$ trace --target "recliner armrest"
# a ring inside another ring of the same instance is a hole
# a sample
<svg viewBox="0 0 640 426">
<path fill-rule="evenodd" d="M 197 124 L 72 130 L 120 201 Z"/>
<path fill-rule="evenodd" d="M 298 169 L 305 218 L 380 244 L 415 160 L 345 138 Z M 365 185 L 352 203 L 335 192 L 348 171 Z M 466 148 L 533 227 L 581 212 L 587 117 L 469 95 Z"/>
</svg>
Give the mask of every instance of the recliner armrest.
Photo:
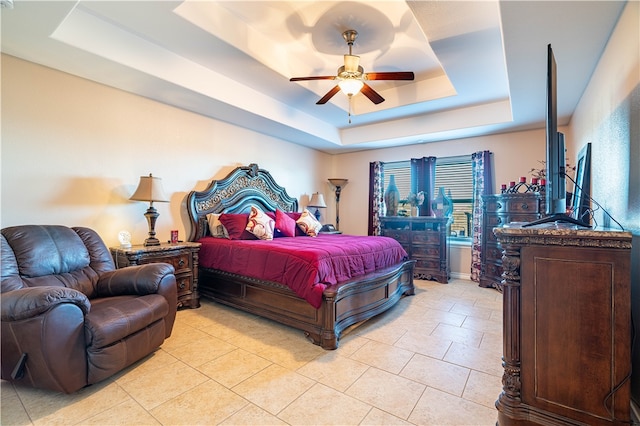
<svg viewBox="0 0 640 426">
<path fill-rule="evenodd" d="M 175 270 L 172 265 L 164 263 L 153 263 L 148 264 L 132 266 L 103 273 L 98 280 L 97 286 L 98 296 L 102 297 L 122 295 L 142 295 L 158 293 L 158 289 L 161 282 L 167 275 L 173 275 Z"/>
<path fill-rule="evenodd" d="M 60 304 L 69 303 L 77 305 L 83 312 L 86 315 L 90 310 L 91 305 L 86 295 L 74 289 L 63 287 L 46 286 L 18 289 L 3 293 L 1 299 L 1 321 L 16 321 L 35 317 L 47 311 L 53 307 Z"/>
</svg>

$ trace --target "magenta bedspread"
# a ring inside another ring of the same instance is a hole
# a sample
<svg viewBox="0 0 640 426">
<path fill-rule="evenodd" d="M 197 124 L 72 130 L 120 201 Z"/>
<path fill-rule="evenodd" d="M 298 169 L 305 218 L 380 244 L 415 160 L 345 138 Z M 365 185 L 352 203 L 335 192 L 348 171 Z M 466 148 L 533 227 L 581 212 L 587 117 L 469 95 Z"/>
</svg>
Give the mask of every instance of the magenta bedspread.
<svg viewBox="0 0 640 426">
<path fill-rule="evenodd" d="M 220 238 L 206 237 L 199 240 L 202 244 L 199 255 L 200 266 L 224 271 L 254 278 L 276 282 L 286 285 L 317 309 L 321 306 L 323 292 L 327 286 L 341 282 L 397 264 L 407 257 L 407 253 L 397 241 L 391 238 L 379 236 L 356 236 L 333 234 L 322 234 L 317 237 L 284 237 L 271 240 L 231 240 Z"/>
</svg>

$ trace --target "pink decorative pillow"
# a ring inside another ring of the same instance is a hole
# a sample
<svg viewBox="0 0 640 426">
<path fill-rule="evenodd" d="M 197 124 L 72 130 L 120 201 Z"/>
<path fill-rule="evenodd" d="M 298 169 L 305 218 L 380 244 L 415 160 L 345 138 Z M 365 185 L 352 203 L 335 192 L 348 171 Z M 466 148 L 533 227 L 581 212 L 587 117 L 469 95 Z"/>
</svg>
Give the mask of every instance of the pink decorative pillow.
<svg viewBox="0 0 640 426">
<path fill-rule="evenodd" d="M 296 221 L 291 217 L 285 213 L 280 210 L 276 210 L 275 215 L 275 237 L 294 237 L 296 234 Z"/>
<path fill-rule="evenodd" d="M 273 240 L 275 221 L 266 214 L 256 207 L 252 205 L 251 210 L 248 218 L 248 222 L 245 229 L 260 239 L 265 240 Z"/>
<path fill-rule="evenodd" d="M 298 212 L 286 212 L 285 214 L 289 217 L 296 221 L 299 219 L 302 213 Z M 306 236 L 306 232 L 305 234 L 300 227 L 296 226 L 295 232 L 295 236 Z"/>
<path fill-rule="evenodd" d="M 226 229 L 230 239 L 235 240 L 239 240 L 256 239 L 256 237 L 245 229 L 248 222 L 249 214 L 222 214 L 219 218 L 225 228 Z"/>
<path fill-rule="evenodd" d="M 299 228 L 304 231 L 306 235 L 313 237 L 317 236 L 322 226 L 317 220 L 312 213 L 305 209 L 298 220 L 296 222 Z"/>
</svg>

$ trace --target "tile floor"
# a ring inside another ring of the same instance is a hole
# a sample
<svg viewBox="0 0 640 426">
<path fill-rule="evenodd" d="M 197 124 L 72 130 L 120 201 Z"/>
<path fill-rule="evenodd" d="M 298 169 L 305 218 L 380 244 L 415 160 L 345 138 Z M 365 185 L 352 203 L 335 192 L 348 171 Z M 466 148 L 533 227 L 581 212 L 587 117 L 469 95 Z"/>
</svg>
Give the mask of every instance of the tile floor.
<svg viewBox="0 0 640 426">
<path fill-rule="evenodd" d="M 502 295 L 494 290 L 479 288 L 475 282 L 457 279 L 447 284 L 416 280 L 416 295 L 404 298 L 391 310 L 350 330 L 342 339 L 336 351 L 326 351 L 308 342 L 299 331 L 204 300 L 200 309 L 179 311 L 173 334 L 158 351 L 112 378 L 71 395 L 31 389 L 1 382 L 1 425 L 159 425 L 412 425 L 495 425 L 497 414 L 494 403 L 501 390 L 502 318 Z"/>
</svg>

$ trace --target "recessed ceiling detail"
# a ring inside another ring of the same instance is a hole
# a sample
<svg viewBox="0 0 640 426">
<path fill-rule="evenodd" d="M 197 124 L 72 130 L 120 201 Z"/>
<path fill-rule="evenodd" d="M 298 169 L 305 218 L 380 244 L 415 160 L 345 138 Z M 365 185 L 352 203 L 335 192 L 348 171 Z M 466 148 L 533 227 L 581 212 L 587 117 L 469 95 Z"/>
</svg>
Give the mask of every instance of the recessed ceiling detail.
<svg viewBox="0 0 640 426">
<path fill-rule="evenodd" d="M 566 124 L 587 82 L 625 2 L 560 1 L 550 2 L 522 1 L 345 1 L 126 1 L 65 0 L 59 1 L 21 1 L 1 11 L 1 52 L 275 137 L 328 152 L 386 147 L 541 127 L 544 116 L 545 45 L 552 43 L 558 64 L 558 93 L 561 125 Z M 335 96 L 320 108 L 314 103 L 330 89 L 322 80 L 292 84 L 288 81 L 292 76 L 333 75 L 344 60 L 345 46 L 341 32 L 355 28 L 359 34 L 353 48 L 365 72 L 413 71 L 415 81 L 372 81 L 367 83 L 386 100 L 376 106 L 364 95 L 354 95 L 352 104 L 353 122 L 350 126 L 344 118 L 349 106 L 347 96 Z M 553 25 L 548 16 L 562 16 L 563 25 Z"/>
</svg>

